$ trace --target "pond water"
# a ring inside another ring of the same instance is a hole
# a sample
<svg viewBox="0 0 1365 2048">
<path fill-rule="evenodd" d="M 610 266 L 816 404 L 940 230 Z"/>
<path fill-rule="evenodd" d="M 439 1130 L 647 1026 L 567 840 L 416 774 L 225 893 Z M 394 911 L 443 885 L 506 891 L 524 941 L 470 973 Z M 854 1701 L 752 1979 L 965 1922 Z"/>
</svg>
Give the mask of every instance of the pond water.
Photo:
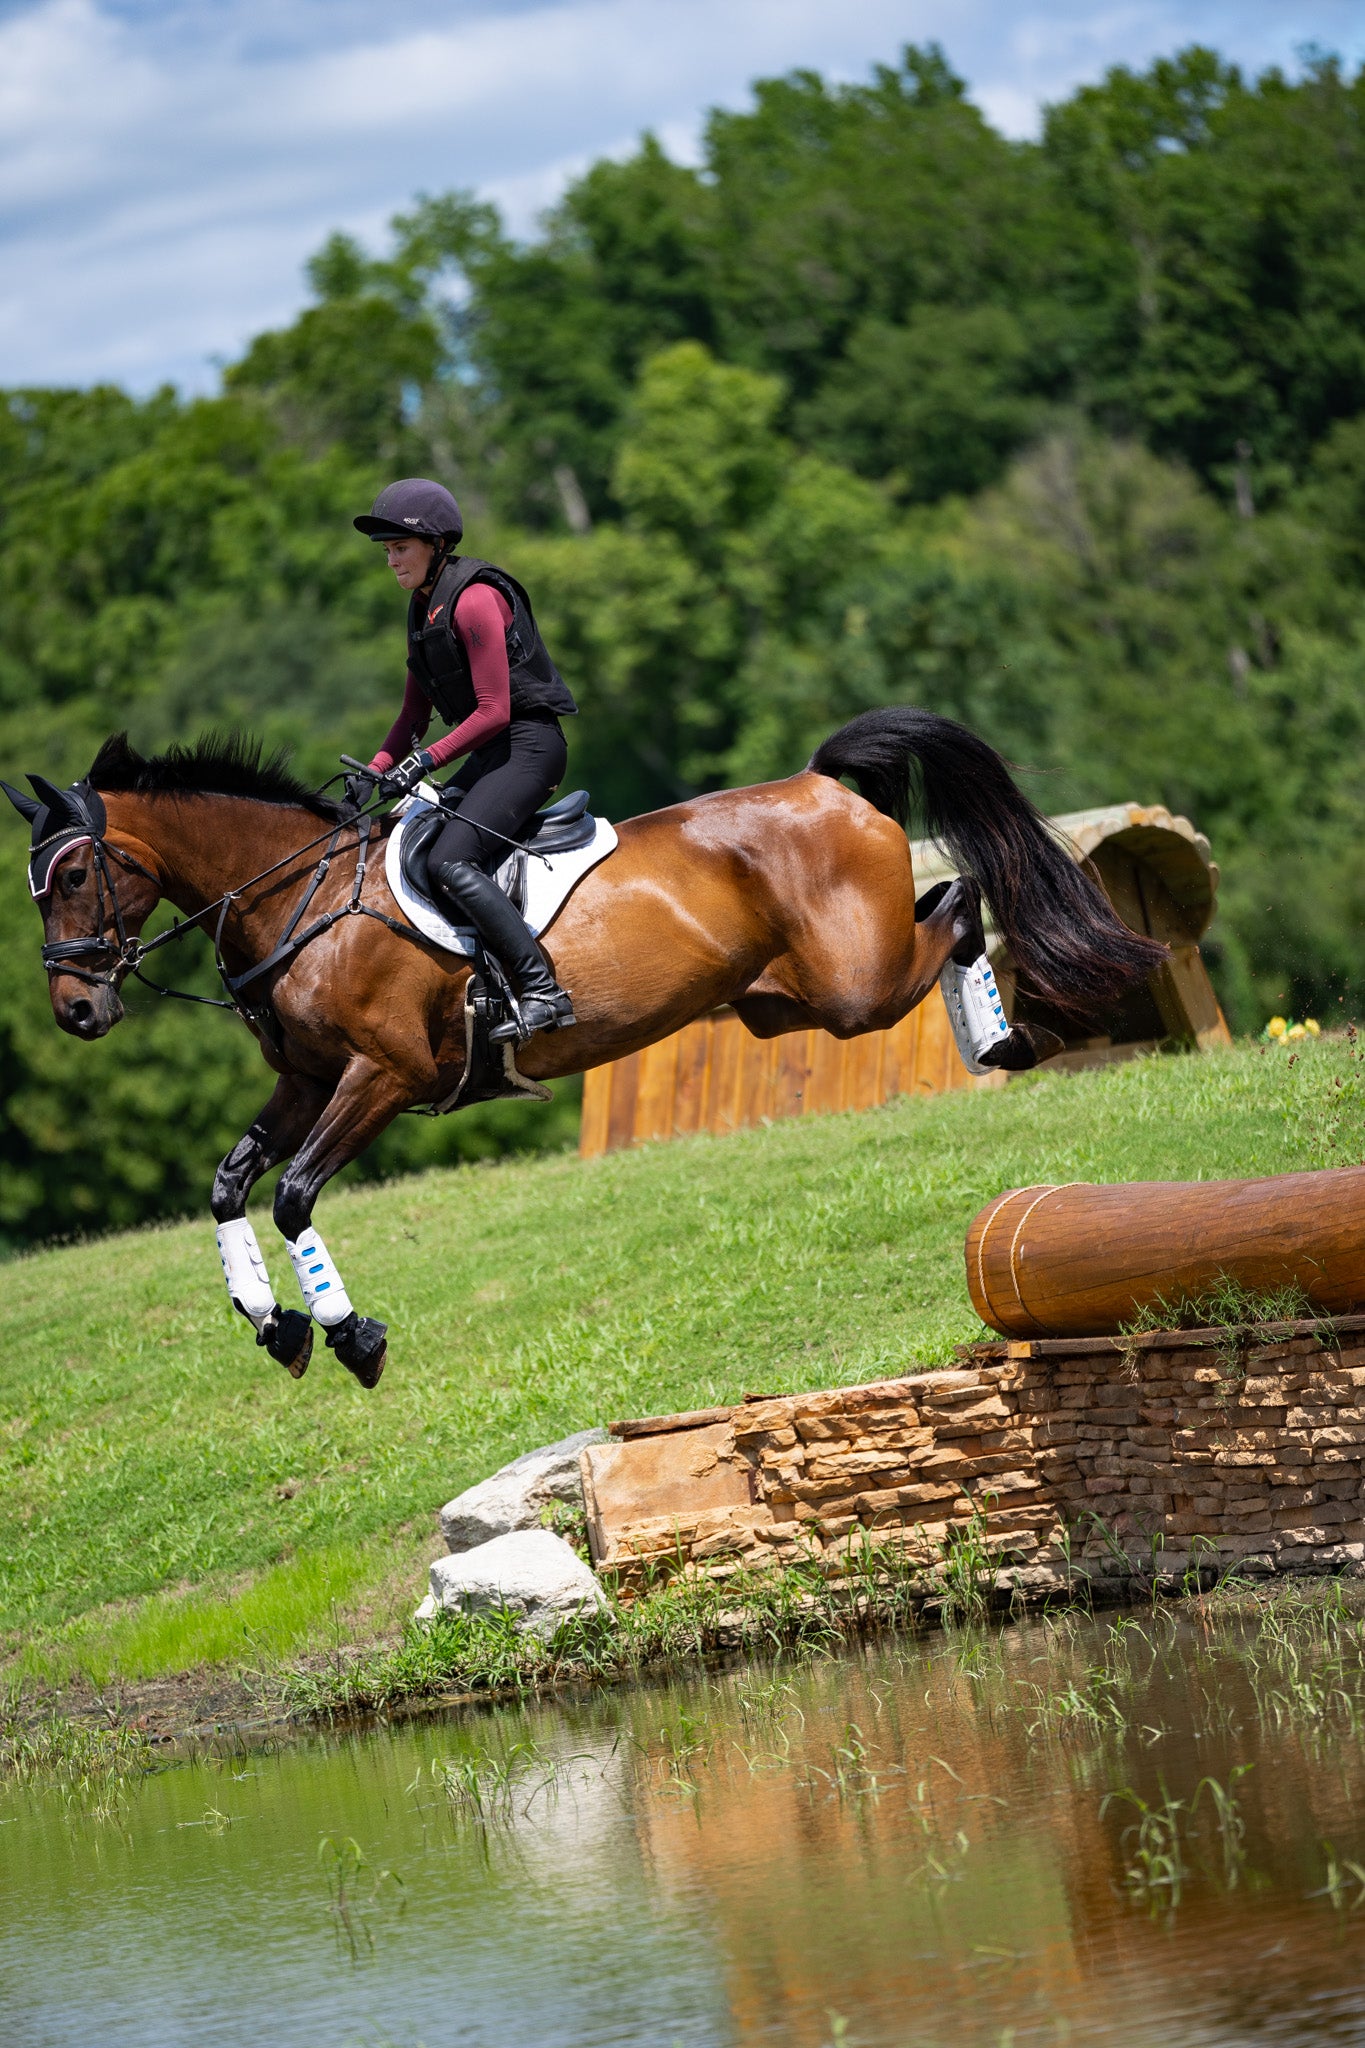
<svg viewBox="0 0 1365 2048">
<path fill-rule="evenodd" d="M 87 1791 L 11 1789 L 0 1802 L 0 2035 L 7 2048 L 223 2048 L 268 2043 L 274 2048 L 589 2048 L 589 2044 L 912 2044 L 917 2048 L 1037 2043 L 1290 2044 L 1365 2041 L 1365 1718 L 1360 1623 L 1336 1597 L 1297 1612 L 1219 1617 L 1188 1608 L 885 1641 L 834 1660 L 794 1660 L 534 1707 L 471 1712 L 253 1755 L 182 1762 L 103 1800 Z"/>
</svg>

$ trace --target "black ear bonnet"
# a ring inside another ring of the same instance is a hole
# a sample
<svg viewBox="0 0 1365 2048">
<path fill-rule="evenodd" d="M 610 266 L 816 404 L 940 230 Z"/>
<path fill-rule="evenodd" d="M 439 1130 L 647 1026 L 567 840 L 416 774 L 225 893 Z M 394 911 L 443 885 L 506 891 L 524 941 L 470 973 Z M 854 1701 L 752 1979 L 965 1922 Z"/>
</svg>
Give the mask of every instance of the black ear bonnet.
<svg viewBox="0 0 1365 2048">
<path fill-rule="evenodd" d="M 85 780 L 62 791 L 42 775 L 30 773 L 27 778 L 36 795 L 33 799 L 0 780 L 0 790 L 31 824 L 31 849 L 29 863 L 29 886 L 33 898 L 40 901 L 48 895 L 58 863 L 78 846 L 88 845 L 104 836 L 108 815 L 101 795 Z"/>
</svg>

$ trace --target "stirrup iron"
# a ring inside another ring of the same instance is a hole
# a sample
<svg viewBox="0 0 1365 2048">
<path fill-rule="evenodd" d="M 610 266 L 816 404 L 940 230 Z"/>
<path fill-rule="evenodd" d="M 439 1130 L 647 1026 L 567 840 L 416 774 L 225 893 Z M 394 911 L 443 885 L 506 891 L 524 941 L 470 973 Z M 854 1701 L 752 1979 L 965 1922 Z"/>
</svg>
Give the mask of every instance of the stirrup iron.
<svg viewBox="0 0 1365 2048">
<path fill-rule="evenodd" d="M 539 1032 L 568 1028 L 576 1023 L 571 998 L 566 991 L 558 990 L 552 995 L 528 994 L 519 999 L 513 996 L 507 998 L 508 1017 L 491 1028 L 489 1039 L 496 1044 L 523 1044 Z"/>
</svg>

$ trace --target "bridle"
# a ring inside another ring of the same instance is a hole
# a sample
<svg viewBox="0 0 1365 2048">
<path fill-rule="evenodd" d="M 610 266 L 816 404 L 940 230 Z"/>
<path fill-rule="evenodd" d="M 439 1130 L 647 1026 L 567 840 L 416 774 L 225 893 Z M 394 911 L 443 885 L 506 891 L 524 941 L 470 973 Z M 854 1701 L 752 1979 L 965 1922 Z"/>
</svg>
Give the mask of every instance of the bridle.
<svg viewBox="0 0 1365 2048">
<path fill-rule="evenodd" d="M 113 862 L 151 881 L 160 896 L 163 882 L 137 858 L 111 843 L 92 825 L 54 858 L 50 872 L 55 887 L 55 869 L 67 855 L 88 845 L 96 875 L 97 923 L 94 934 L 45 943 L 40 951 L 47 974 L 67 974 L 89 985 L 115 991 L 128 974 L 159 995 L 235 1012 L 256 1028 L 266 1023 L 266 1012 L 242 998 L 245 988 L 285 963 L 347 915 L 365 915 L 425 949 L 433 943 L 413 928 L 361 902 L 375 811 L 363 807 L 221 896 L 187 919 L 176 919 L 168 929 L 146 942 L 128 934 L 114 877 Z M 234 905 L 264 881 L 325 842 L 326 846 L 278 943 L 265 958 L 238 975 L 229 974 L 222 950 L 226 923 Z M 152 954 L 204 925 L 217 912 L 213 935 L 215 966 L 229 999 L 212 998 L 162 985 L 142 974 L 142 963 Z M 324 913 L 300 931 L 303 918 L 326 878 L 344 832 L 353 824 L 357 834 L 357 865 L 350 897 L 340 908 Z M 105 927 L 112 919 L 113 935 L 106 935 Z"/>
<path fill-rule="evenodd" d="M 96 927 L 92 934 L 45 942 L 40 953 L 48 975 L 68 975 L 92 987 L 116 991 L 128 974 L 159 996 L 233 1011 L 253 1028 L 275 1034 L 278 1027 L 267 1000 L 249 1000 L 244 992 L 349 915 L 367 916 L 426 951 L 435 944 L 415 928 L 361 902 L 375 817 L 386 800 L 376 793 L 365 803 L 348 802 L 332 826 L 189 916 L 146 942 L 129 934 L 115 878 L 115 865 L 151 881 L 159 896 L 165 892 L 161 879 L 139 859 L 106 839 L 104 805 L 87 783 L 62 792 L 39 780 L 35 785 L 65 823 L 33 845 L 30 855 L 30 888 L 39 899 L 55 887 L 56 870 L 71 854 L 88 847 L 97 883 Z M 280 937 L 266 957 L 239 974 L 229 974 L 223 951 L 224 932 L 233 907 L 269 878 L 325 842 L 325 849 Z M 206 930 L 216 912 L 213 934 L 215 967 L 228 999 L 213 998 L 159 984 L 142 972 L 143 963 L 154 953 L 196 930 Z M 347 902 L 304 925 L 304 917 L 326 879 L 344 833 L 353 825 L 357 835 L 357 866 Z M 536 848 L 481 825 L 480 830 L 527 855 L 546 859 Z M 21 805 L 31 816 L 38 806 Z M 16 802 L 17 793 L 0 784 Z M 347 766 L 363 767 L 342 756 Z"/>
<path fill-rule="evenodd" d="M 89 985 L 115 990 L 128 973 L 163 995 L 217 1007 L 234 1008 L 233 1004 L 163 987 L 149 980 L 141 972 L 141 963 L 153 952 L 193 928 L 199 919 L 177 922 L 147 943 L 128 934 L 113 872 L 113 861 L 151 881 L 160 895 L 163 891 L 161 880 L 139 860 L 92 832 L 88 839 L 74 841 L 54 863 L 54 870 L 66 856 L 88 846 L 96 877 L 97 921 L 94 934 L 44 943 L 40 953 L 47 973 L 68 975 Z M 103 967 L 75 965 L 73 961 L 104 961 Z M 112 918 L 113 936 L 107 936 L 105 928 Z"/>
</svg>

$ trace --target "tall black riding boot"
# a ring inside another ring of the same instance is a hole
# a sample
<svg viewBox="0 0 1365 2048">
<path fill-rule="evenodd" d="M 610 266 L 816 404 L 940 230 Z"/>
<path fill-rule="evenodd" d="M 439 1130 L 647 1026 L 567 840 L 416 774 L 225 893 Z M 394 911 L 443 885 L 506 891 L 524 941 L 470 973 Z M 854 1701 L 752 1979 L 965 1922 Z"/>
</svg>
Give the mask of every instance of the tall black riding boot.
<svg viewBox="0 0 1365 2048">
<path fill-rule="evenodd" d="M 536 1032 L 575 1024 L 571 998 L 556 982 L 537 943 L 519 914 L 491 876 L 468 861 L 443 862 L 430 870 L 431 881 L 454 910 L 458 921 L 473 924 L 503 969 L 517 994 L 521 1023 L 514 1017 L 495 1027 L 490 1035 L 494 1040 L 523 1042 Z"/>
</svg>

